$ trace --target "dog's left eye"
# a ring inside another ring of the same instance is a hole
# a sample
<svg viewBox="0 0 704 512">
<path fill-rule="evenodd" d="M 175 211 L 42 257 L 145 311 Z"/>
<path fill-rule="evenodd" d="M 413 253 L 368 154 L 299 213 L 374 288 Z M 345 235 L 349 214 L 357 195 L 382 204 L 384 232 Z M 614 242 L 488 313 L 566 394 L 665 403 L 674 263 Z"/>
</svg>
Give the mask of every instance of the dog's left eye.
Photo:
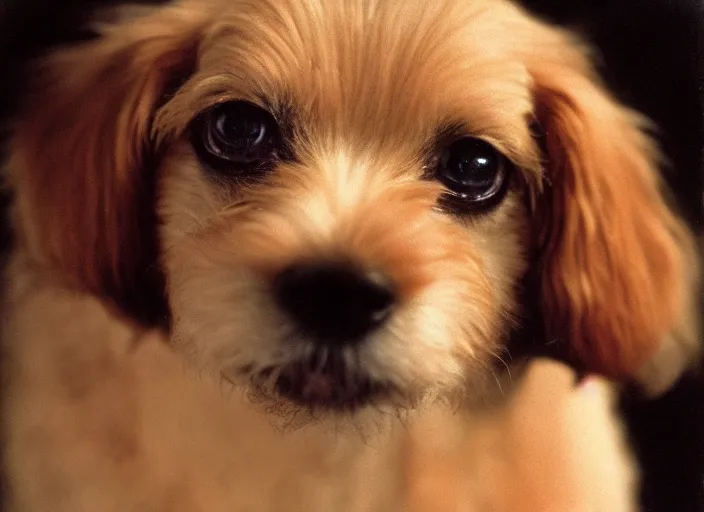
<svg viewBox="0 0 704 512">
<path fill-rule="evenodd" d="M 232 101 L 217 105 L 202 113 L 191 124 L 191 141 L 198 156 L 210 167 L 216 170 L 232 173 L 252 172 L 266 170 L 275 160 L 281 144 L 280 131 L 274 118 L 269 112 L 258 106 L 246 101 Z"/>
<path fill-rule="evenodd" d="M 510 165 L 506 158 L 490 144 L 482 140 L 471 137 L 464 137 L 453 142 L 442 151 L 439 158 L 436 178 L 454 193 L 445 198 L 456 206 L 475 209 L 489 206 L 496 203 L 506 190 L 506 184 Z"/>
</svg>

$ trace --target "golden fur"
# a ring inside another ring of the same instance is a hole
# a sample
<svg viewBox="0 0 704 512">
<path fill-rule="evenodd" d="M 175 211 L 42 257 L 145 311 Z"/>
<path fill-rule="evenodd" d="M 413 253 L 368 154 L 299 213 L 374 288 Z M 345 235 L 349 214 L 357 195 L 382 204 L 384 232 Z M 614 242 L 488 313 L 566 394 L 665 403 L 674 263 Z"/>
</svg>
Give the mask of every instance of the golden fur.
<svg viewBox="0 0 704 512">
<path fill-rule="evenodd" d="M 144 363 L 130 353 L 168 334 L 169 343 L 205 374 L 247 386 L 241 373 L 282 366 L 305 355 L 306 343 L 288 343 L 288 323 L 271 300 L 267 284 L 285 266 L 310 259 L 346 259 L 385 275 L 397 285 L 401 304 L 389 324 L 372 335 L 356 352 L 345 351 L 346 362 L 393 386 L 393 406 L 406 406 L 428 396 L 481 396 L 496 383 L 492 369 L 524 312 L 518 289 L 527 272 L 538 272 L 541 286 L 533 300 L 542 304 L 548 338 L 569 346 L 570 356 L 591 371 L 622 380 L 634 379 L 657 393 L 693 360 L 697 337 L 695 290 L 698 278 L 691 235 L 665 201 L 657 174 L 657 153 L 643 120 L 611 97 L 594 76 L 587 50 L 572 34 L 544 24 L 504 0 L 448 0 L 410 3 L 379 0 L 302 0 L 260 1 L 181 0 L 152 10 L 122 11 L 101 28 L 98 40 L 55 52 L 38 67 L 35 86 L 13 128 L 6 178 L 15 195 L 13 219 L 17 243 L 11 264 L 4 337 L 14 368 L 6 414 L 12 416 L 9 452 L 20 480 L 38 469 L 19 455 L 35 427 L 45 436 L 78 428 L 74 423 L 39 427 L 43 414 L 17 398 L 25 393 L 48 406 L 79 396 L 75 417 L 92 417 L 98 446 L 116 446 L 125 481 L 134 482 L 133 474 L 158 474 L 140 414 L 150 384 L 131 382 Z M 294 112 L 296 162 L 282 164 L 261 183 L 238 188 L 206 178 L 185 134 L 189 122 L 205 108 L 233 98 Z M 485 216 L 458 218 L 435 209 L 443 188 L 424 179 L 424 152 L 439 128 L 449 123 L 496 146 L 519 168 L 505 201 Z M 114 369 L 120 392 L 100 393 Z M 185 479 L 206 494 L 209 483 L 189 474 Z M 226 412 L 217 412 L 214 421 L 236 425 Z M 163 503 L 127 508 L 176 510 Z M 536 122 L 544 136 L 545 154 L 536 140 Z M 161 346 L 159 357 L 173 365 L 171 353 Z M 145 477 L 145 497 L 156 483 Z M 200 457 L 196 450 L 181 461 Z"/>
<path fill-rule="evenodd" d="M 637 510 L 633 492 L 637 487 L 637 472 L 626 450 L 621 432 L 614 424 L 611 406 L 613 393 L 603 381 L 591 379 L 577 389 L 571 389 L 573 375 L 563 367 L 539 361 L 531 368 L 516 398 L 509 406 L 485 414 L 448 412 L 445 408 L 426 411 L 418 417 L 408 435 L 404 450 L 407 511 L 413 512 L 470 512 L 483 510 L 504 511 L 578 512 L 597 511 L 625 512 Z"/>
</svg>

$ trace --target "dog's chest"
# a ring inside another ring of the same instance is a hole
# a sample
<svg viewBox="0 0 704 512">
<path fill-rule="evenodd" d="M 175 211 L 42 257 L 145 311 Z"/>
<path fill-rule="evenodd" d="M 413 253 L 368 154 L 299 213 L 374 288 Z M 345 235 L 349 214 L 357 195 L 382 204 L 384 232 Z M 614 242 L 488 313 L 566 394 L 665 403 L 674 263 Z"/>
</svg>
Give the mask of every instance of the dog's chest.
<svg viewBox="0 0 704 512">
<path fill-rule="evenodd" d="M 402 425 L 388 418 L 369 432 L 340 431 L 319 424 L 281 431 L 274 420 L 247 403 L 241 395 L 189 370 L 158 334 L 137 335 L 108 315 L 96 301 L 44 286 L 35 286 L 32 279 L 15 275 L 3 335 L 7 357 L 4 409 L 7 445 L 5 466 L 11 490 L 9 510 L 25 512 L 128 511 L 186 512 L 407 511 L 459 511 L 570 510 L 576 504 L 589 511 L 624 512 L 632 510 L 633 475 L 608 408 L 607 396 L 597 390 L 593 397 L 573 393 L 566 372 L 541 366 L 510 408 L 483 417 L 430 410 Z"/>
</svg>

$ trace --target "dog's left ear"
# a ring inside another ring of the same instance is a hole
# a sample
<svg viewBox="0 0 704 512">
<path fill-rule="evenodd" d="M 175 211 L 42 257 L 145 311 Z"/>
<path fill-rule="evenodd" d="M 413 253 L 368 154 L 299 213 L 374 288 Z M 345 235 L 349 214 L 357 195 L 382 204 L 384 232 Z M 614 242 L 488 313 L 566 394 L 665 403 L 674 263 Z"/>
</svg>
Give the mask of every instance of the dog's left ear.
<svg viewBox="0 0 704 512">
<path fill-rule="evenodd" d="M 15 216 L 19 241 L 39 264 L 48 267 L 69 285 L 101 297 L 130 317 L 150 323 L 163 318 L 164 295 L 156 262 L 157 244 L 155 209 L 155 149 L 151 135 L 152 118 L 165 93 L 176 76 L 193 69 L 198 38 L 206 16 L 197 9 L 177 4 L 133 13 L 128 22 L 123 18 L 129 11 L 121 11 L 100 29 L 99 37 L 70 48 L 55 51 L 39 65 L 32 82 L 32 91 L 13 128 L 8 176 L 16 193 Z"/>
<path fill-rule="evenodd" d="M 543 130 L 546 163 L 544 192 L 538 201 L 536 220 L 542 311 L 549 340 L 567 345 L 571 358 L 584 369 L 621 380 L 637 380 L 654 393 L 667 387 L 692 360 L 698 344 L 696 303 L 698 282 L 697 260 L 692 236 L 666 202 L 658 175 L 659 158 L 653 142 L 647 133 L 648 122 L 613 99 L 594 76 L 587 53 L 566 35 L 555 46 L 536 49 L 528 67 L 534 82 L 536 117 Z"/>
</svg>

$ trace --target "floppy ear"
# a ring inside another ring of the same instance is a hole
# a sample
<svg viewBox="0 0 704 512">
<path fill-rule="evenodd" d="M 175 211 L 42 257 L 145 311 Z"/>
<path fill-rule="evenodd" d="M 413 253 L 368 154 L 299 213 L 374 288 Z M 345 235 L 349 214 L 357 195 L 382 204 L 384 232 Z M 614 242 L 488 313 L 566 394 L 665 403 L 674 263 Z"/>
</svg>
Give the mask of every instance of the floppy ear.
<svg viewBox="0 0 704 512">
<path fill-rule="evenodd" d="M 57 51 L 39 66 L 32 93 L 14 127 L 10 148 L 9 178 L 16 193 L 16 216 L 20 244 L 25 244 L 32 258 L 63 276 L 69 284 L 104 297 L 138 319 L 148 321 L 161 311 L 163 295 L 159 274 L 155 267 L 157 246 L 154 200 L 155 149 L 149 140 L 152 116 L 174 74 L 185 72 L 193 65 L 197 34 L 202 17 L 192 10 L 181 7 L 163 7 L 139 18 L 102 28 L 99 38 L 68 49 Z"/>
<path fill-rule="evenodd" d="M 534 58 L 530 65 L 535 87 L 537 118 L 544 132 L 546 157 L 546 187 L 539 216 L 542 308 L 549 339 L 567 344 L 572 357 L 588 370 L 621 379 L 638 378 L 652 390 L 665 387 L 691 359 L 697 346 L 695 293 L 698 272 L 692 236 L 666 203 L 658 176 L 658 155 L 652 140 L 647 136 L 645 120 L 617 103 L 595 79 L 585 53 L 570 41 L 563 41 L 559 50 L 554 48 L 550 58 Z"/>
</svg>

